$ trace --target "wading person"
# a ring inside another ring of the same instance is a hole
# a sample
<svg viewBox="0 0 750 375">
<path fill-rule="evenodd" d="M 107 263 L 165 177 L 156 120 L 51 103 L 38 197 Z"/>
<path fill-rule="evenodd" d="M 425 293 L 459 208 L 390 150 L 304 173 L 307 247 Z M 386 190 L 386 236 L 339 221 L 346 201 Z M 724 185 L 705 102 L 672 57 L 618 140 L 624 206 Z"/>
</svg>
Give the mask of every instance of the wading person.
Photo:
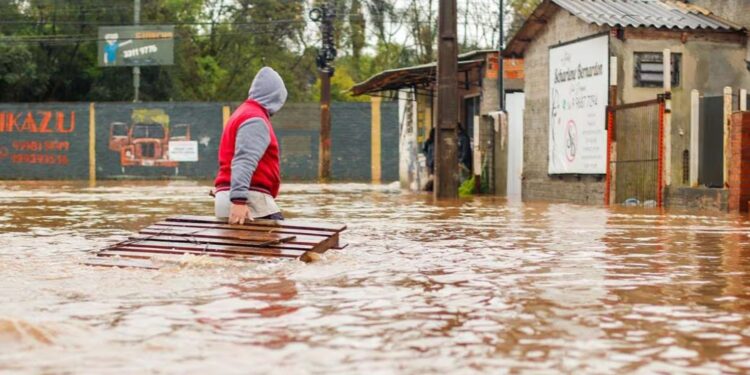
<svg viewBox="0 0 750 375">
<path fill-rule="evenodd" d="M 279 220 L 284 220 L 275 201 L 280 185 L 279 146 L 270 119 L 285 104 L 287 92 L 282 79 L 277 72 L 268 67 L 263 67 L 256 75 L 252 83 L 247 100 L 235 110 L 229 119 L 223 132 L 219 148 L 219 167 L 215 183 L 215 214 L 217 218 L 227 219 L 230 224 L 242 224 L 255 218 Z"/>
</svg>

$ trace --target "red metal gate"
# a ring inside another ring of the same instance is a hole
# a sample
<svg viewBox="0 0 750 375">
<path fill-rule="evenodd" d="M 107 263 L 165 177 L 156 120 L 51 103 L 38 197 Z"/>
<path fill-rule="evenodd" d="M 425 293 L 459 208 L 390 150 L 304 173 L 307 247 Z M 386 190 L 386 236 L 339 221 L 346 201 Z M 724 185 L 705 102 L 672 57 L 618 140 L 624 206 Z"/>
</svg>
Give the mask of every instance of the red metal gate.
<svg viewBox="0 0 750 375">
<path fill-rule="evenodd" d="M 658 99 L 634 103 L 608 107 L 607 112 L 608 135 L 607 156 L 607 172 L 605 188 L 605 204 L 655 205 L 662 208 L 663 202 L 664 176 L 664 120 L 665 108 L 663 96 L 659 96 Z"/>
</svg>

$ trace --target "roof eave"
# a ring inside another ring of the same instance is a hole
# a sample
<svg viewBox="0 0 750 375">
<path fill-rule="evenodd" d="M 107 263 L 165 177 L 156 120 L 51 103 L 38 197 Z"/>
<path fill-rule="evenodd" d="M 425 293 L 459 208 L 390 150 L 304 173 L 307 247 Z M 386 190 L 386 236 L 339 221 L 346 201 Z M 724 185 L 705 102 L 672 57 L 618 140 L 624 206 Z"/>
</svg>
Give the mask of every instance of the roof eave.
<svg viewBox="0 0 750 375">
<path fill-rule="evenodd" d="M 411 87 L 415 84 L 424 84 L 425 82 L 434 80 L 436 75 L 437 63 L 432 63 L 403 68 L 387 70 L 377 74 L 364 81 L 353 86 L 349 90 L 353 96 L 358 96 L 370 93 L 377 92 L 395 90 L 406 87 Z M 458 63 L 459 72 L 463 71 L 467 71 L 480 66 L 485 62 L 482 58 L 477 60 L 463 60 Z M 392 78 L 394 81 L 390 83 L 381 82 Z M 402 73 L 401 81 L 398 77 L 391 77 Z M 424 77 L 413 77 L 416 75 L 421 75 Z M 400 86 L 399 82 L 404 82 Z"/>
</svg>

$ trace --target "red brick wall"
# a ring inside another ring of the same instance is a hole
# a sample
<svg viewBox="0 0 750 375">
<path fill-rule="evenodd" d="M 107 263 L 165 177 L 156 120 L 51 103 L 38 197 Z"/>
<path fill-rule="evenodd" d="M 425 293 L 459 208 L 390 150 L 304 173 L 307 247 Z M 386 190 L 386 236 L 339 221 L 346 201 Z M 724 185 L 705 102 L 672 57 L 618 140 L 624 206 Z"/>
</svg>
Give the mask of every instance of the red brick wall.
<svg viewBox="0 0 750 375">
<path fill-rule="evenodd" d="M 750 199 L 750 112 L 738 112 L 731 115 L 730 134 L 730 160 L 728 181 L 729 187 L 729 198 L 728 207 L 730 212 L 747 212 Z"/>
</svg>

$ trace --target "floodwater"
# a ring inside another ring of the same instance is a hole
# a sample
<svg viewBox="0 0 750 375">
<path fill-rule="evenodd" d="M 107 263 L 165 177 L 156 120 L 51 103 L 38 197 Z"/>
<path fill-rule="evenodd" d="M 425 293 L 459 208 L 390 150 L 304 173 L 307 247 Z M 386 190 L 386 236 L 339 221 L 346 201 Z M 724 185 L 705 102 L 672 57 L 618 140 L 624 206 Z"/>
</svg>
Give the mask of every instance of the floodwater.
<svg viewBox="0 0 750 375">
<path fill-rule="evenodd" d="M 285 184 L 280 201 L 288 218 L 318 219 L 350 225 L 343 237 L 350 247 L 328 253 L 321 262 L 309 264 L 287 259 L 255 264 L 197 258 L 180 258 L 160 271 L 87 267 L 78 264 L 90 251 L 108 245 L 165 216 L 176 214 L 212 214 L 212 204 L 206 182 L 109 182 L 93 187 L 71 182 L 43 183 L 0 181 L 0 372 L 39 373 L 249 373 L 305 374 L 558 373 L 585 374 L 624 373 L 750 373 L 750 225 L 740 216 L 575 206 L 566 204 L 519 204 L 496 198 L 479 198 L 437 205 L 428 196 L 403 193 L 393 187 L 352 184 L 322 185 Z"/>
</svg>

